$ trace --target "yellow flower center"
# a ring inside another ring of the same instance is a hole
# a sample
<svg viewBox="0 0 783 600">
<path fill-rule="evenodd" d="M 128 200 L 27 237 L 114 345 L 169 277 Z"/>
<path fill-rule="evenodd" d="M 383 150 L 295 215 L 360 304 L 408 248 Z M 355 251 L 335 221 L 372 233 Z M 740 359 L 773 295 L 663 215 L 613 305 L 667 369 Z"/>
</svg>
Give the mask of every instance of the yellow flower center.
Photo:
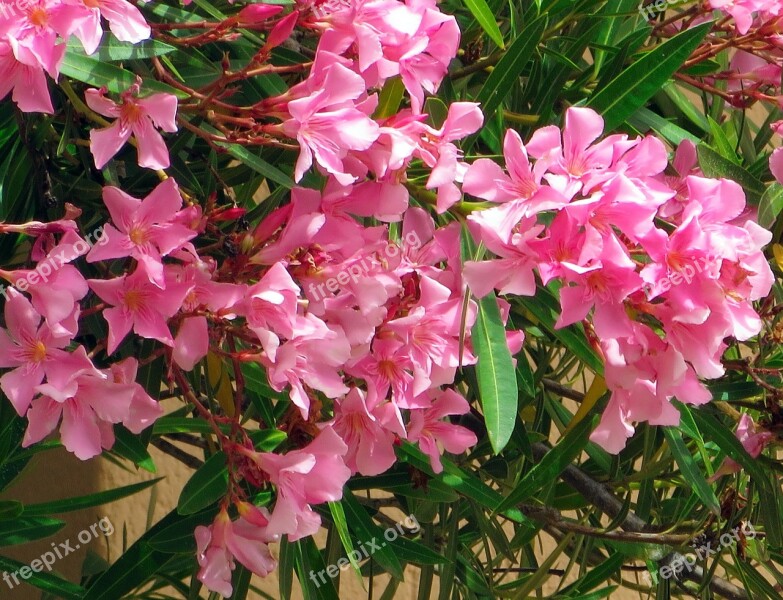
<svg viewBox="0 0 783 600">
<path fill-rule="evenodd" d="M 45 345 L 42 341 L 38 340 L 33 345 L 31 348 L 31 353 L 30 353 L 32 362 L 39 363 L 43 361 L 46 357 L 47 353 L 47 349 Z"/>
</svg>

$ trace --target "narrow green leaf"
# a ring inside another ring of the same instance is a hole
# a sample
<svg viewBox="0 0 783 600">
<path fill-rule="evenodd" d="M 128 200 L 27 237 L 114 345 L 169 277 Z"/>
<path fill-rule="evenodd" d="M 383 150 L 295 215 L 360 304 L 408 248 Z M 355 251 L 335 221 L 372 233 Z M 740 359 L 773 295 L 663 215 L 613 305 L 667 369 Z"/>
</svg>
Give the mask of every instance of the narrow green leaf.
<svg viewBox="0 0 783 600">
<path fill-rule="evenodd" d="M 611 131 L 621 124 L 652 97 L 678 69 L 696 48 L 712 26 L 711 21 L 683 31 L 646 54 L 622 72 L 605 87 L 598 90 L 586 104 L 603 115 L 605 123 L 605 131 Z"/>
<path fill-rule="evenodd" d="M 29 517 L 56 514 L 80 510 L 91 507 L 110 503 L 137 493 L 159 482 L 163 478 L 158 478 L 150 480 L 88 495 L 43 503 L 28 505 L 24 508 L 24 516 Z"/>
<path fill-rule="evenodd" d="M 47 537 L 54 534 L 64 527 L 65 522 L 61 520 L 44 517 L 25 517 L 23 516 L 12 521 L 6 520 L 0 522 L 0 546 L 8 546 L 21 544 Z"/>
<path fill-rule="evenodd" d="M 487 4 L 485 0 L 463 0 L 464 5 L 469 9 L 483 29 L 498 47 L 505 48 L 504 43 L 503 36 L 496 21 L 494 14 Z"/>
<path fill-rule="evenodd" d="M 707 145 L 700 143 L 697 147 L 700 168 L 707 177 L 731 179 L 742 186 L 751 204 L 758 204 L 761 197 L 766 191 L 765 185 L 742 167 L 723 157 Z"/>
<path fill-rule="evenodd" d="M 772 183 L 766 190 L 762 196 L 759 204 L 758 215 L 758 224 L 767 229 L 772 229 L 783 207 L 783 186 L 777 183 Z"/>
<path fill-rule="evenodd" d="M 372 558 L 395 578 L 402 579 L 403 575 L 402 565 L 396 555 L 388 546 L 383 537 L 384 531 L 377 525 L 373 521 L 367 512 L 357 500 L 351 491 L 346 489 L 343 496 L 342 503 L 349 526 L 359 540 L 366 542 L 375 541 L 379 548 L 372 554 Z"/>
<path fill-rule="evenodd" d="M 225 453 L 217 452 L 208 459 L 191 477 L 183 488 L 179 498 L 177 510 L 179 514 L 184 515 L 193 514 L 211 505 L 226 494 L 228 483 L 228 474 Z"/>
<path fill-rule="evenodd" d="M 37 573 L 33 572 L 30 577 L 25 580 L 28 584 L 32 585 L 41 590 L 55 595 L 58 599 L 67 600 L 81 600 L 84 596 L 85 591 L 82 587 L 72 583 L 48 572 L 43 572 Z M 29 566 L 12 559 L 0 556 L 0 570 L 10 573 L 17 573 L 21 568 Z"/>
<path fill-rule="evenodd" d="M 662 427 L 663 431 L 673 455 L 679 466 L 684 479 L 692 488 L 697 497 L 715 514 L 720 514 L 720 504 L 712 488 L 704 476 L 684 442 L 681 433 L 677 428 L 669 427 Z"/>
<path fill-rule="evenodd" d="M 532 496 L 547 484 L 553 482 L 572 461 L 581 454 L 588 442 L 588 437 L 592 427 L 592 419 L 585 419 L 580 422 L 559 441 L 555 447 L 551 450 L 523 476 L 508 495 L 499 505 L 495 507 L 494 512 L 500 513 L 523 502 Z"/>
<path fill-rule="evenodd" d="M 519 80 L 519 75 L 532 57 L 542 37 L 546 24 L 546 17 L 542 16 L 530 23 L 514 41 L 494 68 L 476 97 L 476 101 L 481 103 L 483 112 L 485 116 L 485 123 L 490 121 L 501 103 Z"/>
<path fill-rule="evenodd" d="M 486 423 L 489 438 L 495 453 L 499 454 L 509 441 L 517 420 L 518 392 L 516 375 L 511 354 L 506 341 L 506 334 L 495 295 L 491 294 L 478 301 L 478 314 L 471 336 L 478 359 L 476 370 L 479 388 L 479 396 Z"/>
</svg>

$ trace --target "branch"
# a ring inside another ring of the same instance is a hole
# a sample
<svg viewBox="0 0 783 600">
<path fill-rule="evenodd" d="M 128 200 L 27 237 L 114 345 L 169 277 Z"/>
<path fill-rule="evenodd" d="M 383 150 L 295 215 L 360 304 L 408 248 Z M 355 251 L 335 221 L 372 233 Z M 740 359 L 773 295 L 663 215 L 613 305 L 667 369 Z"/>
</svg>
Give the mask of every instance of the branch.
<svg viewBox="0 0 783 600">
<path fill-rule="evenodd" d="M 592 504 L 611 518 L 617 517 L 623 511 L 623 503 L 601 484 L 573 465 L 568 465 L 559 477 L 577 491 Z M 729 600 L 751 600 L 746 592 L 733 584 L 719 577 L 713 577 L 708 584 L 709 589 L 715 594 Z M 629 510 L 618 526 L 627 532 L 646 533 L 649 528 L 646 522 Z M 705 574 L 704 569 L 699 566 L 693 566 L 691 570 L 687 570 L 682 573 L 682 577 L 699 584 L 703 582 Z M 659 567 L 667 566 L 677 562 L 684 562 L 683 554 L 676 552 L 672 552 L 657 563 Z M 539 460 L 552 449 L 540 442 L 533 444 L 533 453 Z"/>
</svg>

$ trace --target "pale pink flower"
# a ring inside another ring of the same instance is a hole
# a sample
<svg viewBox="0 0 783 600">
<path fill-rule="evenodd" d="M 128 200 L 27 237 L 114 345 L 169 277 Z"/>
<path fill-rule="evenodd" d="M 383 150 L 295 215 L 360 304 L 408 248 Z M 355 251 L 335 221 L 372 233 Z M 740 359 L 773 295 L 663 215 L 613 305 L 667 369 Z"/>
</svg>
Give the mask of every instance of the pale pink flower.
<svg viewBox="0 0 783 600">
<path fill-rule="evenodd" d="M 348 447 L 344 462 L 353 472 L 368 476 L 377 475 L 389 469 L 395 462 L 394 442 L 397 437 L 405 438 L 405 433 L 395 408 L 391 403 L 380 404 L 370 410 L 367 405 L 363 391 L 353 387 L 344 399 L 335 401 L 335 418 L 331 425 Z"/>
<path fill-rule="evenodd" d="M 175 221 L 182 206 L 182 199 L 177 184 L 173 178 L 168 178 L 162 182 L 143 200 L 132 197 L 118 188 L 110 186 L 104 187 L 103 198 L 111 216 L 113 225 L 109 224 L 105 225 L 103 230 L 104 242 L 93 247 L 87 256 L 87 262 L 93 262 L 130 256 L 144 266 L 151 282 L 160 287 L 164 286 L 162 257 L 179 249 L 189 240 L 196 236 L 196 232 Z"/>
<path fill-rule="evenodd" d="M 45 378 L 55 388 L 65 387 L 73 372 L 92 369 L 92 364 L 83 349 L 75 352 L 68 352 L 65 348 L 70 344 L 71 335 L 55 336 L 47 323 L 41 323 L 41 316 L 22 294 L 11 288 L 6 291 L 8 297 L 4 309 L 6 329 L 0 329 L 0 368 L 12 368 L 0 378 L 0 388 L 12 403 L 18 414 L 23 415 L 28 409 L 36 388 Z"/>
<path fill-rule="evenodd" d="M 89 285 L 102 300 L 112 306 L 103 310 L 103 315 L 109 325 L 107 353 L 113 353 L 131 329 L 139 336 L 150 339 L 154 339 L 172 347 L 174 343 L 166 320 L 176 314 L 191 289 L 189 285 L 175 280 L 164 271 L 165 290 L 153 285 L 142 264 L 139 265 L 133 274 L 107 280 L 94 279 L 88 280 Z"/>
<path fill-rule="evenodd" d="M 238 505 L 240 516 L 238 520 L 232 522 L 225 508 L 220 511 L 210 526 L 198 526 L 194 532 L 197 543 L 197 558 L 200 568 L 197 578 L 210 590 L 230 599 L 233 592 L 231 577 L 232 572 L 235 568 L 235 559 L 250 571 L 264 578 L 277 567 L 277 563 L 269 549 L 268 544 L 279 539 L 274 535 L 270 535 L 267 527 L 269 516 L 268 510 L 243 502 Z"/>
<path fill-rule="evenodd" d="M 72 0 L 68 3 L 77 9 L 76 16 L 79 20 L 78 26 L 73 29 L 72 33 L 79 39 L 88 55 L 94 53 L 100 43 L 103 33 L 101 22 L 101 16 L 108 21 L 110 30 L 118 40 L 135 44 L 149 38 L 151 30 L 141 12 L 132 4 L 126 0 Z"/>
<path fill-rule="evenodd" d="M 434 398 L 430 407 L 422 410 L 411 410 L 410 421 L 408 428 L 408 439 L 417 443 L 422 451 L 429 456 L 432 469 L 436 473 L 441 473 L 443 469 L 441 460 L 442 448 L 453 454 L 459 454 L 477 443 L 477 437 L 473 432 L 462 426 L 451 423 L 443 417 L 467 414 L 470 410 L 470 406 L 463 396 L 451 389 L 446 389 Z"/>
<path fill-rule="evenodd" d="M 267 529 L 268 533 L 279 535 L 287 534 L 290 542 L 314 534 L 320 528 L 321 518 L 313 511 L 310 505 L 339 500 L 342 496 L 344 485 L 352 473 L 343 460 L 349 448 L 331 427 L 326 427 L 308 446 L 282 455 L 275 453 L 260 453 L 255 458 L 260 468 L 269 474 L 270 481 L 277 487 L 277 499 Z"/>
<path fill-rule="evenodd" d="M 773 432 L 765 430 L 760 431 L 749 414 L 743 413 L 739 420 L 735 434 L 737 438 L 751 457 L 756 458 L 761 454 L 765 447 L 774 441 L 776 436 Z M 724 475 L 728 475 L 740 472 L 742 468 L 739 464 L 730 457 L 726 457 L 709 481 L 713 481 Z"/>
</svg>

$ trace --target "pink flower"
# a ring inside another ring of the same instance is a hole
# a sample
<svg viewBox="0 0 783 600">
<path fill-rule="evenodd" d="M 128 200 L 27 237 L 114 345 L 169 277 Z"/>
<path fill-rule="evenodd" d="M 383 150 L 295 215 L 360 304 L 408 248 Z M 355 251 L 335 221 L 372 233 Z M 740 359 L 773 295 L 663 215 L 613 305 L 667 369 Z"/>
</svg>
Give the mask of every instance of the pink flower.
<svg viewBox="0 0 783 600">
<path fill-rule="evenodd" d="M 345 186 L 354 182 L 356 178 L 345 170 L 343 161 L 350 151 L 363 151 L 368 149 L 379 136 L 379 126 L 355 105 L 356 100 L 366 92 L 363 78 L 341 64 L 335 63 L 328 68 L 321 86 L 316 87 L 308 96 L 288 102 L 287 108 L 292 118 L 282 124 L 282 131 L 290 137 L 296 138 L 300 145 L 300 154 L 295 167 L 295 181 L 300 181 L 306 170 L 310 168 L 315 157 L 316 162 Z"/>
<path fill-rule="evenodd" d="M 530 163 L 527 152 L 518 133 L 510 129 L 506 133 L 504 141 L 504 158 L 509 172 L 507 176 L 495 161 L 488 159 L 480 159 L 473 163 L 466 171 L 463 182 L 463 190 L 467 193 L 494 202 L 505 202 L 513 200 L 528 200 L 530 208 L 529 214 L 559 208 L 567 204 L 567 199 L 550 187 L 540 185 L 545 163 L 541 161 L 540 166 L 533 167 Z"/>
<path fill-rule="evenodd" d="M 344 463 L 344 458 L 349 448 L 331 427 L 325 427 L 309 446 L 283 455 L 272 453 L 262 453 L 256 456 L 259 467 L 269 474 L 270 480 L 277 488 L 277 500 L 266 532 L 278 535 L 287 534 L 290 542 L 314 534 L 319 529 L 321 520 L 309 505 L 339 500 L 342 496 L 344 486 L 352 472 Z"/>
<path fill-rule="evenodd" d="M 543 228 L 536 224 L 536 217 L 523 217 L 529 210 L 524 202 L 515 201 L 469 215 L 469 224 L 471 229 L 478 238 L 483 240 L 487 248 L 500 258 L 481 261 L 465 261 L 464 276 L 472 292 L 479 298 L 487 295 L 496 287 L 502 294 L 513 294 L 531 296 L 535 293 L 536 287 L 533 269 L 536 264 L 536 254 L 529 245 Z"/>
<path fill-rule="evenodd" d="M 759 431 L 752 418 L 749 414 L 743 413 L 740 418 L 735 435 L 749 455 L 754 458 L 758 457 L 767 445 L 774 441 L 776 436 L 773 432 L 765 430 Z M 709 480 L 712 481 L 717 480 L 720 476 L 736 473 L 741 471 L 741 466 L 731 458 L 726 457 L 720 466 Z"/>
<path fill-rule="evenodd" d="M 171 317 L 178 311 L 190 290 L 190 286 L 175 280 L 164 271 L 165 289 L 161 289 L 150 282 L 148 274 L 141 263 L 132 274 L 108 280 L 93 279 L 88 281 L 89 285 L 102 300 L 112 306 L 102 312 L 109 325 L 107 352 L 112 354 L 132 328 L 139 336 L 149 339 L 154 339 L 173 347 L 174 342 L 166 322 Z"/>
<path fill-rule="evenodd" d="M 277 540 L 277 536 L 269 534 L 267 525 L 269 514 L 266 509 L 242 502 L 238 506 L 240 516 L 238 520 L 232 522 L 226 510 L 222 509 L 209 527 L 200 526 L 196 528 L 195 533 L 197 544 L 197 558 L 200 568 L 197 577 L 210 591 L 216 592 L 227 598 L 231 597 L 233 590 L 231 582 L 231 574 L 235 567 L 235 559 L 252 572 L 264 578 L 277 567 L 277 563 L 269 550 L 268 544 Z"/>
<path fill-rule="evenodd" d="M 0 368 L 13 368 L 0 378 L 0 388 L 11 402 L 19 415 L 23 415 L 27 410 L 34 395 L 36 386 L 42 383 L 44 377 L 53 388 L 63 388 L 70 379 L 73 372 L 92 369 L 92 364 L 83 350 L 70 353 L 64 349 L 69 345 L 71 336 L 55 336 L 47 323 L 41 323 L 41 316 L 22 294 L 11 288 L 6 292 L 8 296 L 4 309 L 7 329 L 0 329 Z"/>
<path fill-rule="evenodd" d="M 140 433 L 155 422 L 164 412 L 163 407 L 147 393 L 142 385 L 136 382 L 136 377 L 138 369 L 138 360 L 133 357 L 129 357 L 124 360 L 110 365 L 109 369 L 103 371 L 113 383 L 118 385 L 122 384 L 130 386 L 133 391 L 128 414 L 122 421 L 123 425 L 133 433 Z"/>
<path fill-rule="evenodd" d="M 161 183 L 143 200 L 132 197 L 116 187 L 106 186 L 103 191 L 103 199 L 109 211 L 114 225 L 105 225 L 103 230 L 104 242 L 94 246 L 87 256 L 87 262 L 93 262 L 130 256 L 144 266 L 151 282 L 160 287 L 164 286 L 162 257 L 167 255 L 182 247 L 188 241 L 196 236 L 196 232 L 175 221 L 182 206 L 182 200 L 176 181 L 171 177 Z"/>
<path fill-rule="evenodd" d="M 396 436 L 405 437 L 405 432 L 397 417 L 397 412 L 391 403 L 380 404 L 371 410 L 367 406 L 364 395 L 358 388 L 352 388 L 344 399 L 335 401 L 335 418 L 331 425 L 348 447 L 344 462 L 352 471 L 368 476 L 377 475 L 389 469 L 397 459 L 393 448 Z"/>
<path fill-rule="evenodd" d="M 78 303 L 88 292 L 88 287 L 83 277 L 76 268 L 68 263 L 86 251 L 88 244 L 72 231 L 67 231 L 57 245 L 31 270 L 18 270 L 10 272 L 0 271 L 0 275 L 13 283 L 24 281 L 26 286 L 22 289 L 30 294 L 33 307 L 43 315 L 53 334 L 57 336 L 74 336 L 78 330 L 77 318 L 79 310 Z"/>
<path fill-rule="evenodd" d="M 427 166 L 432 169 L 426 185 L 426 189 L 438 188 L 437 212 L 443 212 L 461 199 L 461 193 L 454 182 L 461 182 L 468 166 L 460 161 L 461 151 L 452 142 L 463 138 L 477 131 L 483 123 L 483 115 L 480 110 L 478 104 L 470 102 L 454 102 L 449 107 L 448 115 L 439 131 L 429 128 L 418 153 Z"/>
<path fill-rule="evenodd" d="M 154 94 L 145 98 L 138 98 L 141 83 L 136 83 L 123 93 L 119 104 L 106 97 L 106 88 L 90 89 L 85 92 L 85 99 L 90 108 L 101 115 L 116 118 L 115 122 L 102 129 L 94 129 L 90 131 L 91 150 L 93 154 L 96 168 L 101 169 L 115 156 L 133 134 L 138 147 L 138 161 L 140 166 L 152 169 L 165 169 L 171 165 L 168 150 L 162 136 L 156 131 L 156 127 L 167 132 L 176 132 L 177 97 L 166 93 Z"/>
<path fill-rule="evenodd" d="M 23 62 L 18 59 L 11 44 L 4 40 L 0 39 L 0 99 L 11 93 L 13 100 L 22 112 L 39 112 L 52 114 L 54 110 L 49 93 L 45 70 L 33 57 L 28 57 L 27 62 Z M 65 53 L 65 45 L 59 45 L 54 51 L 56 54 L 54 62 L 58 67 Z M 55 77 L 59 74 L 56 69 L 51 75 Z"/>
<path fill-rule="evenodd" d="M 26 447 L 42 439 L 56 428 L 61 418 L 60 433 L 64 447 L 83 461 L 91 458 L 112 447 L 115 439 L 112 424 L 127 420 L 135 392 L 133 385 L 113 382 L 104 374 L 92 368 L 75 372 L 66 386 L 44 383 L 35 389 L 43 395 L 33 401 L 27 415 L 29 423 L 22 446 Z M 83 359 L 88 358 L 80 346 Z"/>
<path fill-rule="evenodd" d="M 408 428 L 408 439 L 419 444 L 422 451 L 429 456 L 432 469 L 436 474 L 443 471 L 440 446 L 452 454 L 459 454 L 477 443 L 477 437 L 473 432 L 462 426 L 453 424 L 443 418 L 448 416 L 467 414 L 470 410 L 470 406 L 463 396 L 451 389 L 446 389 L 435 398 L 430 408 L 412 411 Z"/>
<path fill-rule="evenodd" d="M 100 43 L 103 33 L 103 29 L 101 25 L 101 15 L 109 22 L 109 28 L 118 40 L 126 42 L 137 43 L 150 38 L 151 29 L 137 7 L 125 0 L 73 0 L 73 4 L 78 11 L 77 15 L 80 21 L 77 27 L 73 30 L 73 34 L 79 39 L 88 55 L 94 53 Z"/>
</svg>

